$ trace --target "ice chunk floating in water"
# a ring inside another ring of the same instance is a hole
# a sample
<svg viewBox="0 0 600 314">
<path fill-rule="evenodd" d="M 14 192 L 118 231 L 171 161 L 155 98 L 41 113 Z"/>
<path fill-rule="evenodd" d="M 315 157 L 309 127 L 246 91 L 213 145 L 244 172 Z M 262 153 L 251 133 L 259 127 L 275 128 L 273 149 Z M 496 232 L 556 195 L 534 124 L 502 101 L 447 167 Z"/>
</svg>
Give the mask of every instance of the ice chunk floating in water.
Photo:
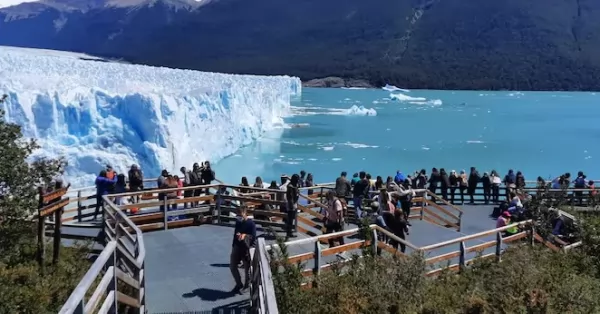
<svg viewBox="0 0 600 314">
<path fill-rule="evenodd" d="M 386 86 L 382 87 L 383 90 L 392 92 L 395 91 L 406 92 L 410 92 L 410 90 L 398 88 L 398 87 L 392 85 L 386 84 Z"/>
<path fill-rule="evenodd" d="M 7 102 L 3 105 L 7 120 L 21 125 L 25 136 L 36 138 L 43 149 L 36 152 L 37 156 L 66 157 L 69 163 L 67 178 L 75 185 L 90 185 L 98 172 L 109 162 L 119 172 L 125 172 L 132 163 L 140 164 L 147 178 L 157 176 L 162 168 L 177 173 L 181 166 L 191 167 L 192 163 L 207 160 L 215 161 L 233 153 L 242 146 L 248 144 L 265 132 L 284 125 L 281 118 L 289 113 L 291 96 L 301 94 L 301 81 L 297 78 L 284 76 L 274 77 L 222 74 L 125 64 L 82 60 L 80 55 L 69 53 L 0 47 L 0 93 L 8 94 Z"/>
<path fill-rule="evenodd" d="M 376 116 L 378 112 L 374 109 L 370 108 L 366 108 L 363 106 L 359 106 L 353 105 L 351 108 L 347 109 L 346 114 L 349 115 L 371 116 Z"/>
<path fill-rule="evenodd" d="M 391 99 L 399 101 L 404 101 L 423 102 L 427 100 L 427 99 L 423 97 L 413 97 L 405 95 L 401 93 L 395 93 L 397 94 L 391 93 L 390 96 Z"/>
</svg>

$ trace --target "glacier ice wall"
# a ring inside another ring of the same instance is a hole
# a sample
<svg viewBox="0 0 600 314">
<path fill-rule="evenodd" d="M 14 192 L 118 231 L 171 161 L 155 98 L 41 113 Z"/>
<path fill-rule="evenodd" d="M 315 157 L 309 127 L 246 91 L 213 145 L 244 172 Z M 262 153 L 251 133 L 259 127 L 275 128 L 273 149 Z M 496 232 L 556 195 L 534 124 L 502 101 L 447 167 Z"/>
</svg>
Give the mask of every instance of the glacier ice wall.
<svg viewBox="0 0 600 314">
<path fill-rule="evenodd" d="M 83 60 L 81 54 L 6 47 L 0 47 L 0 94 L 8 94 L 7 102 L 3 106 L 7 120 L 21 125 L 25 136 L 37 139 L 42 148 L 35 155 L 53 157 L 63 156 L 68 160 L 67 178 L 73 185 L 86 186 L 92 184 L 94 176 L 109 163 L 119 172 L 126 172 L 132 163 L 140 164 L 147 178 L 157 176 L 162 168 L 178 174 L 181 166 L 191 167 L 193 163 L 205 160 L 215 161 L 233 153 L 242 146 L 249 144 L 263 133 L 282 126 L 281 118 L 289 113 L 291 97 L 301 94 L 301 83 L 298 78 L 284 76 L 274 77 L 243 75 L 232 75 L 107 62 Z"/>
</svg>

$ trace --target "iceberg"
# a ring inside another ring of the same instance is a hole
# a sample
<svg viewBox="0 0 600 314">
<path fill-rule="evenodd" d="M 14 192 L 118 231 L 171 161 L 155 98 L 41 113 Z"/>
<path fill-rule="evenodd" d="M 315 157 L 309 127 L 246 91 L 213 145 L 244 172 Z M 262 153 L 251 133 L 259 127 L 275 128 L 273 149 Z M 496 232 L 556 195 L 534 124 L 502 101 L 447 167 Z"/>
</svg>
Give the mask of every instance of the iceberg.
<svg viewBox="0 0 600 314">
<path fill-rule="evenodd" d="M 397 94 L 392 93 L 388 96 L 393 100 L 395 100 L 403 102 L 406 101 L 426 101 L 427 99 L 423 97 L 413 97 L 405 95 L 401 93 L 395 93 Z"/>
<path fill-rule="evenodd" d="M 119 173 L 126 173 L 132 164 L 139 164 L 147 178 L 156 177 L 163 168 L 178 174 L 181 166 L 191 167 L 193 163 L 208 160 L 214 162 L 232 154 L 240 148 L 251 143 L 265 133 L 285 126 L 281 118 L 289 114 L 291 98 L 301 94 L 301 80 L 295 77 L 274 76 L 232 75 L 119 63 L 74 53 L 7 47 L 0 47 L 0 94 L 8 94 L 7 100 L 3 105 L 6 120 L 21 125 L 25 137 L 36 138 L 41 147 L 32 157 L 65 157 L 68 163 L 65 178 L 75 186 L 90 186 L 99 171 L 109 164 Z"/>
<path fill-rule="evenodd" d="M 382 87 L 383 90 L 391 92 L 398 91 L 407 93 L 411 91 L 410 90 L 399 88 L 393 85 L 386 84 L 384 87 Z"/>
<path fill-rule="evenodd" d="M 346 115 L 370 116 L 376 116 L 378 112 L 374 109 L 370 108 L 366 108 L 363 106 L 358 106 L 354 105 L 350 108 L 342 112 Z"/>
</svg>

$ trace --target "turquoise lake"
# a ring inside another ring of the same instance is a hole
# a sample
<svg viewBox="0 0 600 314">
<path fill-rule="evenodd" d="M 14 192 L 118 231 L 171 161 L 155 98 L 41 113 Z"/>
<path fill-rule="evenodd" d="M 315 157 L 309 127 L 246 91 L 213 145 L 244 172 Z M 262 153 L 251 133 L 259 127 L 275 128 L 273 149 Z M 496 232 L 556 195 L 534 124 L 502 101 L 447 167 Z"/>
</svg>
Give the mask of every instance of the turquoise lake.
<svg viewBox="0 0 600 314">
<path fill-rule="evenodd" d="M 300 126 L 271 132 L 253 144 L 216 164 L 217 177 L 229 183 L 239 183 L 241 176 L 247 176 L 252 183 L 257 175 L 267 181 L 278 179 L 282 173 L 291 174 L 304 170 L 314 175 L 316 182 L 333 182 L 342 170 L 350 174 L 364 170 L 375 176 L 394 175 L 397 169 L 407 174 L 424 167 L 429 172 L 432 167 L 459 170 L 475 166 L 481 172 L 495 169 L 503 175 L 509 168 L 522 171 L 529 181 L 541 176 L 547 178 L 566 172 L 584 171 L 591 178 L 600 179 L 600 172 L 596 160 L 600 158 L 600 93 L 480 91 L 448 91 L 414 90 L 409 92 L 376 90 L 334 89 L 318 89 L 304 88 L 301 97 L 293 102 L 292 113 L 285 123 Z M 349 110 L 354 105 L 376 110 L 376 115 L 359 115 Z"/>
</svg>

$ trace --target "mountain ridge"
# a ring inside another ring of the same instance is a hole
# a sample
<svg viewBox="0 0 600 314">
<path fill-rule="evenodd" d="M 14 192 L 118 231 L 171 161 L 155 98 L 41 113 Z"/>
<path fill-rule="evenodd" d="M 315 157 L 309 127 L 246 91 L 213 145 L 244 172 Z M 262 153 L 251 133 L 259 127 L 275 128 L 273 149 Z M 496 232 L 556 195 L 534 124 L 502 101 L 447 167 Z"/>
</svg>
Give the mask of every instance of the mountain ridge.
<svg viewBox="0 0 600 314">
<path fill-rule="evenodd" d="M 600 27 L 600 2 L 591 0 L 533 0 L 529 1 L 507 0 L 501 3 L 463 0 L 383 0 L 373 3 L 356 0 L 305 0 L 292 5 L 274 0 L 228 0 L 193 2 L 186 0 L 165 0 L 157 1 L 133 0 L 142 4 L 127 6 L 97 6 L 88 10 L 63 11 L 49 8 L 37 15 L 16 20 L 6 20 L 6 12 L 0 10 L 0 44 L 39 48 L 59 49 L 120 58 L 137 63 L 218 72 L 254 74 L 286 74 L 298 76 L 305 81 L 332 76 L 366 80 L 373 85 L 392 84 L 409 88 L 458 89 L 600 90 Z"/>
</svg>

